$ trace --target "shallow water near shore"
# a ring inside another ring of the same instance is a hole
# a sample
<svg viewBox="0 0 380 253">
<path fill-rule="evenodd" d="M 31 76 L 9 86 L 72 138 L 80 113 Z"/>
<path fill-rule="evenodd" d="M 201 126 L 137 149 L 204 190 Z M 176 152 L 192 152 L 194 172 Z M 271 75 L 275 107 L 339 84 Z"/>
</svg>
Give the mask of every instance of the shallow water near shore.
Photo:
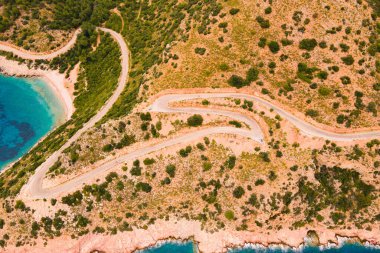
<svg viewBox="0 0 380 253">
<path fill-rule="evenodd" d="M 50 86 L 44 81 L 37 79 L 32 79 L 9 77 L 0 75 L 0 170 L 10 163 L 16 160 L 26 153 L 45 135 L 56 126 L 64 121 L 65 117 L 64 107 Z"/>
<path fill-rule="evenodd" d="M 338 247 L 323 248 L 317 247 L 306 247 L 299 250 L 296 250 L 278 247 L 272 247 L 268 248 L 260 247 L 246 247 L 234 249 L 230 249 L 227 253 L 283 253 L 281 252 L 290 253 L 302 252 L 307 253 L 380 253 L 380 249 L 373 247 L 368 247 L 363 245 L 357 244 L 343 244 L 342 246 Z M 138 251 L 138 253 L 194 253 L 198 251 L 195 244 L 191 242 L 179 243 L 169 241 L 158 245 L 144 250 Z"/>
</svg>

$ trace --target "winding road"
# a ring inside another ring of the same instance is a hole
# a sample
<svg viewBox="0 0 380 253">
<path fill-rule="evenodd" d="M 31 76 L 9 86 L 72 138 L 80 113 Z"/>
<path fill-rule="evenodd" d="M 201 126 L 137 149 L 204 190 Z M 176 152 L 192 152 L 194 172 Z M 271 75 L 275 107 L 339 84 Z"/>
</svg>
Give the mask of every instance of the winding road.
<svg viewBox="0 0 380 253">
<path fill-rule="evenodd" d="M 249 138 L 262 144 L 264 143 L 264 135 L 260 127 L 255 120 L 238 112 L 234 112 L 226 110 L 201 108 L 184 107 L 176 108 L 170 106 L 171 103 L 180 101 L 196 99 L 223 98 L 234 98 L 251 100 L 268 108 L 272 109 L 282 117 L 290 122 L 306 136 L 323 138 L 335 141 L 349 142 L 357 140 L 380 138 L 380 131 L 372 131 L 342 134 L 327 131 L 314 126 L 273 104 L 257 96 L 239 93 L 207 93 L 185 94 L 175 94 L 163 95 L 153 102 L 146 110 L 151 112 L 201 114 L 208 115 L 212 114 L 225 116 L 246 123 L 250 129 L 245 129 L 226 126 L 227 127 L 217 127 L 205 128 L 170 139 L 165 140 L 155 145 L 144 147 L 127 154 L 118 157 L 101 165 L 94 169 L 75 178 L 57 186 L 49 188 L 44 188 L 42 183 L 45 175 L 48 170 L 58 159 L 64 150 L 77 140 L 86 131 L 95 125 L 95 123 L 102 119 L 111 108 L 123 91 L 127 82 L 129 65 L 129 52 L 126 44 L 122 36 L 116 32 L 105 28 L 97 28 L 103 31 L 111 34 L 120 46 L 121 52 L 122 69 L 117 88 L 111 97 L 93 118 L 88 122 L 57 151 L 52 154 L 43 164 L 38 167 L 35 173 L 24 186 L 20 193 L 20 197 L 30 199 L 53 198 L 65 193 L 70 192 L 106 171 L 121 165 L 126 162 L 173 145 L 184 143 L 206 136 L 214 134 L 234 134 Z M 30 54 L 8 46 L 0 44 L 0 50 L 9 51 L 20 57 L 28 59 L 51 59 L 64 52 L 70 49 L 75 42 L 72 40 L 63 48 L 51 54 L 45 55 Z"/>
</svg>

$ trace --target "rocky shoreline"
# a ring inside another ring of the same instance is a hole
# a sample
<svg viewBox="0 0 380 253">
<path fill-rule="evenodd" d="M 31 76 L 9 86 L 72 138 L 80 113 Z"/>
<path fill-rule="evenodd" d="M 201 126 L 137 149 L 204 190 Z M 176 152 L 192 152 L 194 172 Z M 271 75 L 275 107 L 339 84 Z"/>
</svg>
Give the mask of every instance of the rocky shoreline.
<svg viewBox="0 0 380 253">
<path fill-rule="evenodd" d="M 63 236 L 49 241 L 45 247 L 42 238 L 37 243 L 37 245 L 19 247 L 21 248 L 9 247 L 0 252 L 65 252 L 69 253 L 108 252 L 116 253 L 133 252 L 151 247 L 158 243 L 170 240 L 179 241 L 192 241 L 197 244 L 200 253 L 216 253 L 227 252 L 227 249 L 243 247 L 249 245 L 259 245 L 263 247 L 279 246 L 284 246 L 296 249 L 305 246 L 305 239 L 311 229 L 318 235 L 318 246 L 341 245 L 344 238 L 369 245 L 380 246 L 380 235 L 379 230 L 373 231 L 361 230 L 357 229 L 353 230 L 331 230 L 323 227 L 317 228 L 304 228 L 297 230 L 284 229 L 277 231 L 269 231 L 263 230 L 255 232 L 224 230 L 212 233 L 202 230 L 200 222 L 194 221 L 189 221 L 185 220 L 175 221 L 164 221 L 160 220 L 146 229 L 135 229 L 131 231 L 119 233 L 115 235 L 89 234 L 74 240 L 68 236 Z"/>
</svg>

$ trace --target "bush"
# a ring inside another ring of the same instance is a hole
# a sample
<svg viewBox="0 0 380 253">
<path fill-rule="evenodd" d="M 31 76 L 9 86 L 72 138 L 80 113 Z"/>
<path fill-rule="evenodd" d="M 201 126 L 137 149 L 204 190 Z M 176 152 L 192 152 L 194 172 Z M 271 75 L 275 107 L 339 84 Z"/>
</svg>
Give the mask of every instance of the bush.
<svg viewBox="0 0 380 253">
<path fill-rule="evenodd" d="M 306 109 L 305 115 L 308 116 L 312 117 L 313 118 L 319 116 L 319 112 L 313 109 L 308 109 L 307 111 Z"/>
<path fill-rule="evenodd" d="M 152 188 L 148 183 L 140 182 L 136 184 L 136 190 L 138 191 L 142 191 L 147 193 L 151 192 Z"/>
<path fill-rule="evenodd" d="M 239 122 L 235 120 L 231 120 L 233 121 L 229 121 L 229 124 L 233 125 L 237 128 L 241 128 L 242 126 L 243 125 Z"/>
<path fill-rule="evenodd" d="M 342 76 L 341 78 L 340 76 L 340 79 L 342 83 L 342 84 L 347 85 L 347 84 L 351 84 L 351 80 L 350 77 L 346 76 Z"/>
<path fill-rule="evenodd" d="M 262 18 L 264 17 L 258 16 L 256 19 L 256 20 L 259 24 L 261 28 L 266 29 L 270 27 L 270 23 L 269 20 Z"/>
<path fill-rule="evenodd" d="M 263 37 L 259 39 L 258 46 L 262 48 L 264 48 L 266 46 L 266 42 L 267 42 L 266 38 L 263 38 Z"/>
<path fill-rule="evenodd" d="M 175 176 L 175 173 L 176 169 L 175 165 L 171 164 L 167 166 L 166 167 L 166 173 L 172 178 L 176 177 Z"/>
<path fill-rule="evenodd" d="M 225 213 L 225 215 L 226 219 L 231 220 L 235 219 L 234 218 L 234 212 L 231 210 L 227 210 Z"/>
<path fill-rule="evenodd" d="M 323 86 L 318 89 L 318 93 L 322 96 L 326 96 L 330 95 L 331 91 L 328 87 L 324 86 Z"/>
<path fill-rule="evenodd" d="M 233 196 L 238 199 L 240 199 L 245 193 L 245 191 L 243 187 L 239 186 L 235 188 L 233 192 Z"/>
<path fill-rule="evenodd" d="M 317 74 L 318 78 L 320 78 L 322 80 L 326 80 L 328 76 L 328 73 L 325 71 L 321 71 Z"/>
<path fill-rule="evenodd" d="M 347 55 L 349 56 L 343 57 L 340 59 L 347 65 L 352 65 L 354 62 L 354 57 L 353 59 L 352 55 Z"/>
<path fill-rule="evenodd" d="M 373 84 L 373 89 L 376 91 L 380 91 L 380 83 L 375 83 L 377 84 Z"/>
<path fill-rule="evenodd" d="M 70 206 L 76 206 L 80 204 L 81 204 L 82 200 L 83 200 L 83 196 L 81 192 L 79 191 L 77 191 L 72 194 L 70 194 L 64 197 L 62 197 L 62 203 L 66 204 Z"/>
<path fill-rule="evenodd" d="M 305 50 L 310 51 L 314 50 L 314 49 L 318 44 L 316 40 L 314 39 L 305 39 L 301 40 L 301 41 L 299 45 L 299 48 Z"/>
<path fill-rule="evenodd" d="M 269 48 L 272 53 L 276 54 L 280 49 L 280 48 L 279 44 L 275 41 L 270 41 L 268 45 Z"/>
<path fill-rule="evenodd" d="M 143 162 L 145 166 L 146 164 L 147 166 L 151 165 L 155 163 L 155 161 L 152 157 L 151 159 L 147 158 L 146 159 L 145 158 Z"/>
<path fill-rule="evenodd" d="M 187 119 L 187 124 L 192 127 L 196 127 L 202 125 L 203 121 L 203 117 L 201 115 L 197 114 L 196 114 L 192 116 Z"/>
<path fill-rule="evenodd" d="M 195 53 L 200 55 L 204 55 L 206 51 L 206 50 L 207 49 L 198 47 L 196 48 L 195 49 Z"/>
<path fill-rule="evenodd" d="M 338 124 L 343 124 L 346 118 L 344 115 L 341 114 L 337 116 L 336 120 Z"/>
<path fill-rule="evenodd" d="M 207 171 L 211 170 L 212 166 L 212 163 L 208 162 L 204 162 L 202 166 L 203 170 L 203 171 Z"/>
<path fill-rule="evenodd" d="M 265 183 L 266 182 L 262 179 L 257 179 L 255 182 L 255 186 L 264 185 Z"/>
<path fill-rule="evenodd" d="M 239 13 L 240 9 L 236 8 L 231 8 L 233 9 L 230 9 L 229 13 L 232 15 L 237 15 L 235 14 Z"/>
<path fill-rule="evenodd" d="M 245 86 L 245 80 L 241 77 L 236 75 L 232 75 L 229 79 L 228 82 L 228 84 L 234 87 L 239 88 L 243 88 L 241 87 Z"/>
<path fill-rule="evenodd" d="M 249 84 L 257 80 L 258 80 L 259 71 L 256 68 L 252 67 L 248 70 L 248 71 L 246 75 L 246 78 L 245 83 L 248 84 Z"/>
<path fill-rule="evenodd" d="M 225 71 L 229 70 L 229 68 L 228 64 L 224 63 L 223 63 L 221 64 L 220 64 L 219 68 L 221 71 Z"/>
</svg>

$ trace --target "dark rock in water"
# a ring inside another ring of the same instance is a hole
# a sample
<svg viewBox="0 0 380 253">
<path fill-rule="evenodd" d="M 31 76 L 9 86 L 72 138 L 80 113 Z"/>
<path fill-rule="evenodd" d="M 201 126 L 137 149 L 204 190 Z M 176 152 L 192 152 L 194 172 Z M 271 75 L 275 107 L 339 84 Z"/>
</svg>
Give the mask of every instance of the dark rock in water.
<svg viewBox="0 0 380 253">
<path fill-rule="evenodd" d="M 316 246 L 320 245 L 320 242 L 318 234 L 313 230 L 309 230 L 307 233 L 307 238 L 309 239 L 308 244 L 311 246 Z"/>
</svg>

